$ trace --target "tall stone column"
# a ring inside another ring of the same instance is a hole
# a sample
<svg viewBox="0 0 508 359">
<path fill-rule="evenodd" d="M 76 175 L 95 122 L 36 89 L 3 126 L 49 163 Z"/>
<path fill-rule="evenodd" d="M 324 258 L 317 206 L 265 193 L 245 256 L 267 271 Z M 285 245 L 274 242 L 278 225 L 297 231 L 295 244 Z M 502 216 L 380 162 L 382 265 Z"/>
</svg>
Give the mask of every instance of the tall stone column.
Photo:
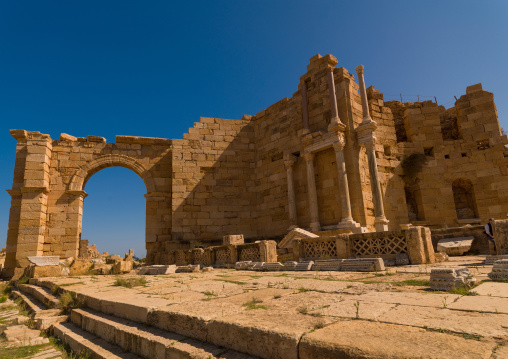
<svg viewBox="0 0 508 359">
<path fill-rule="evenodd" d="M 368 106 L 368 101 L 367 97 L 365 84 L 364 79 L 364 65 L 360 65 L 355 68 L 355 69 L 358 75 L 359 82 L 360 88 L 360 93 L 362 105 L 363 115 L 362 125 L 365 124 L 369 123 L 374 122 L 370 116 L 370 112 Z"/>
<path fill-rule="evenodd" d="M 345 162 L 343 150 L 345 144 L 344 135 L 339 136 L 339 142 L 334 143 L 333 146 L 335 151 L 338 175 L 338 182 L 341 201 L 341 213 L 342 217 L 340 222 L 338 226 L 344 228 L 351 227 L 355 227 L 356 223 L 352 217 L 348 182 Z"/>
<path fill-rule="evenodd" d="M 376 137 L 374 136 L 374 132 L 377 127 L 377 125 L 370 116 L 366 91 L 363 73 L 364 73 L 364 69 L 363 65 L 359 65 L 356 69 L 358 75 L 359 81 L 363 112 L 363 118 L 362 122 L 357 129 L 358 140 L 359 144 L 365 146 L 367 154 L 368 160 L 369 171 L 371 179 L 371 189 L 373 198 L 375 217 L 375 229 L 379 232 L 388 230 L 388 221 L 385 216 L 383 201 L 377 166 L 377 161 L 375 153 L 375 149 Z"/>
<path fill-rule="evenodd" d="M 336 123 L 334 124 L 344 125 L 341 121 L 338 114 L 338 109 L 336 95 L 334 77 L 333 73 L 334 67 L 329 67 L 328 76 L 329 94 L 330 100 L 331 114 L 331 118 L 332 116 L 330 123 L 332 124 Z"/>
<path fill-rule="evenodd" d="M 306 164 L 307 175 L 308 197 L 308 202 L 311 222 L 310 225 L 311 230 L 315 232 L 320 231 L 321 227 L 319 222 L 319 218 L 316 186 L 315 179 L 314 166 L 313 162 L 314 158 L 314 154 L 310 152 L 307 152 L 303 154 Z"/>
<path fill-rule="evenodd" d="M 286 168 L 287 174 L 288 201 L 288 205 L 289 219 L 290 225 L 288 229 L 289 231 L 297 227 L 297 220 L 296 201 L 294 185 L 293 167 L 297 159 L 294 155 L 288 154 L 284 158 L 284 164 Z"/>
</svg>

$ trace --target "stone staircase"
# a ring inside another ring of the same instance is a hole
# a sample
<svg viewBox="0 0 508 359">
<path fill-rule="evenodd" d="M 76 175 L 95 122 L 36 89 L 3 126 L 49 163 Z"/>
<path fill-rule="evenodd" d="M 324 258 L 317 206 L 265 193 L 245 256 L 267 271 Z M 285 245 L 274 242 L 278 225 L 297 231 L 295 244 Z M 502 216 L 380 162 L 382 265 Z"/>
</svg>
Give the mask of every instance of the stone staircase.
<svg viewBox="0 0 508 359">
<path fill-rule="evenodd" d="M 105 313 L 99 310 L 88 308 L 72 309 L 70 316 L 62 315 L 61 310 L 57 308 L 59 300 L 51 291 L 51 283 L 41 280 L 31 279 L 29 284 L 20 284 L 17 289 L 11 292 L 12 299 L 20 298 L 26 309 L 32 316 L 38 329 L 47 329 L 66 344 L 76 353 L 86 353 L 91 358 L 105 358 L 110 359 L 123 358 L 127 359 L 142 358 L 152 359 L 177 358 L 210 359 L 214 358 L 233 359 L 250 359 L 256 357 L 216 345 L 184 335 L 158 328 L 139 322 L 139 318 L 131 311 L 122 310 L 119 303 L 120 310 L 114 311 L 115 315 Z M 109 308 L 115 307 L 115 303 L 109 303 Z M 60 287 L 57 292 L 61 293 L 65 291 Z"/>
</svg>

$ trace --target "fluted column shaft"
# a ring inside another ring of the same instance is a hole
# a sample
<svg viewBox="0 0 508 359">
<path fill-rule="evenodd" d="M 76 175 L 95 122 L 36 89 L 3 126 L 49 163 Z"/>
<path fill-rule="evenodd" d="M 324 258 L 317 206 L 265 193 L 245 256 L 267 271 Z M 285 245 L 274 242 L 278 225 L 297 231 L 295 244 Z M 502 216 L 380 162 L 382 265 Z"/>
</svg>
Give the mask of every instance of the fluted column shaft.
<svg viewBox="0 0 508 359">
<path fill-rule="evenodd" d="M 378 171 L 377 167 L 377 163 L 374 146 L 375 142 L 373 141 L 365 145 L 368 159 L 368 163 L 370 176 L 371 180 L 371 188 L 373 195 L 374 208 L 375 212 L 376 219 L 381 218 L 385 219 L 384 207 L 383 203 Z"/>
<path fill-rule="evenodd" d="M 308 195 L 309 209 L 311 222 L 310 227 L 312 231 L 319 231 L 321 228 L 319 221 L 318 205 L 317 200 L 317 195 L 315 179 L 314 166 L 313 164 L 314 154 L 309 152 L 304 154 L 304 158 L 306 162 L 307 177 Z"/>
<path fill-rule="evenodd" d="M 375 147 L 376 137 L 374 136 L 374 132 L 377 126 L 375 122 L 371 119 L 368 106 L 368 102 L 363 73 L 364 73 L 364 69 L 363 65 L 359 65 L 356 69 L 359 81 L 363 112 L 363 121 L 357 129 L 359 144 L 365 146 L 367 154 L 369 170 L 371 181 L 371 187 L 373 198 L 375 217 L 375 225 L 376 231 L 388 231 L 388 221 L 385 216 L 384 207 L 377 165 L 377 161 L 375 153 Z"/>
<path fill-rule="evenodd" d="M 335 151 L 337 167 L 338 175 L 338 182 L 341 201 L 341 221 L 338 225 L 348 225 L 354 223 L 354 221 L 352 217 L 350 200 L 348 182 L 345 162 L 343 149 L 344 145 L 342 137 L 339 142 L 333 145 Z"/>
</svg>

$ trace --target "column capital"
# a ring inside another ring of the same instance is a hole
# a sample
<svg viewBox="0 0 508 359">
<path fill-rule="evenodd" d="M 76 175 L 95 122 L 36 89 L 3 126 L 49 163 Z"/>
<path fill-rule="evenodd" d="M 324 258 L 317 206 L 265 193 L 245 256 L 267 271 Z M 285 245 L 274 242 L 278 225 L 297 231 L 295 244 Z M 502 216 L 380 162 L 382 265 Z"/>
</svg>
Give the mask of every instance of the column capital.
<svg viewBox="0 0 508 359">
<path fill-rule="evenodd" d="M 83 199 L 89 195 L 83 190 L 69 190 L 64 193 L 66 193 L 77 197 L 81 197 Z"/>
<path fill-rule="evenodd" d="M 293 166 L 296 162 L 297 161 L 297 157 L 291 154 L 285 154 L 284 157 L 284 164 L 287 169 L 290 168 L 294 167 Z"/>
<path fill-rule="evenodd" d="M 360 146 L 365 145 L 365 146 L 370 143 L 375 143 L 376 141 L 376 137 L 374 134 L 375 129 L 376 131 L 377 126 L 376 122 L 372 121 L 369 123 L 363 123 L 358 126 L 356 130 L 357 134 L 358 143 Z"/>
<path fill-rule="evenodd" d="M 313 152 L 307 151 L 303 153 L 303 157 L 306 162 L 312 162 L 314 158 L 315 154 Z"/>
<path fill-rule="evenodd" d="M 364 66 L 360 64 L 361 65 L 358 65 L 355 69 L 355 70 L 357 73 L 359 75 L 364 73 Z"/>
<path fill-rule="evenodd" d="M 343 133 L 338 133 L 338 141 L 333 143 L 333 147 L 336 152 L 338 151 L 342 151 L 345 145 L 345 137 Z"/>
</svg>

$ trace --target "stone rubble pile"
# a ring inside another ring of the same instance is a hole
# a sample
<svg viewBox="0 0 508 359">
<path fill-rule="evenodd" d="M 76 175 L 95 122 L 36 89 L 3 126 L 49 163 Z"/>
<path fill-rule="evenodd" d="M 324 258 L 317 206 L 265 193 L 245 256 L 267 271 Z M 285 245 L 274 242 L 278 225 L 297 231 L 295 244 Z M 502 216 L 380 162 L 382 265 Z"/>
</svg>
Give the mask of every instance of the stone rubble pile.
<svg viewBox="0 0 508 359">
<path fill-rule="evenodd" d="M 475 284 L 476 280 L 470 272 L 468 268 L 435 268 L 431 270 L 430 280 L 430 284 L 431 290 L 447 291 L 465 286 L 471 286 Z"/>
<path fill-rule="evenodd" d="M 366 272 L 381 271 L 385 270 L 384 261 L 380 258 L 362 258 L 360 259 L 336 259 L 309 261 L 303 261 L 297 262 L 291 261 L 284 264 L 278 262 L 272 263 L 245 261 L 238 262 L 234 265 L 236 270 L 272 271 L 346 271 L 359 271 Z"/>
</svg>

